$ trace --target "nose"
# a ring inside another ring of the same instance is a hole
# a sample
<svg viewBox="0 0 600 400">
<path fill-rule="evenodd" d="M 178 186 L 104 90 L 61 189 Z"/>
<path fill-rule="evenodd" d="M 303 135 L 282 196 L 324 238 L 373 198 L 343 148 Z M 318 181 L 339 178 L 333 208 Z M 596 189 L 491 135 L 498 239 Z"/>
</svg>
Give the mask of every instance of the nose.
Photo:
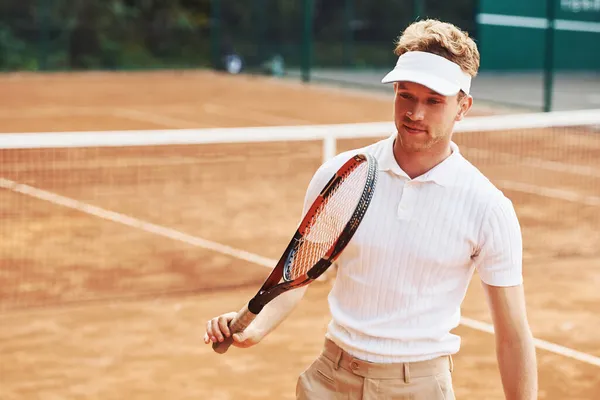
<svg viewBox="0 0 600 400">
<path fill-rule="evenodd" d="M 410 120 L 415 121 L 420 121 L 424 119 L 424 108 L 420 106 L 420 104 L 416 103 L 418 104 L 415 104 L 411 111 L 407 111 L 406 115 Z"/>
</svg>

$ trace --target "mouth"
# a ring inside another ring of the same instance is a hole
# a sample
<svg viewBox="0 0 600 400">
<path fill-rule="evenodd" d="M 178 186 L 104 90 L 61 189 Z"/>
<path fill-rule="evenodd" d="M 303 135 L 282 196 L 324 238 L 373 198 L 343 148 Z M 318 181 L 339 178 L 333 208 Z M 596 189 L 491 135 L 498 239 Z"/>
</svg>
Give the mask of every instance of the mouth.
<svg viewBox="0 0 600 400">
<path fill-rule="evenodd" d="M 408 125 L 404 124 L 403 123 L 403 128 L 410 134 L 416 134 L 427 133 L 427 130 L 422 128 L 412 127 Z"/>
</svg>

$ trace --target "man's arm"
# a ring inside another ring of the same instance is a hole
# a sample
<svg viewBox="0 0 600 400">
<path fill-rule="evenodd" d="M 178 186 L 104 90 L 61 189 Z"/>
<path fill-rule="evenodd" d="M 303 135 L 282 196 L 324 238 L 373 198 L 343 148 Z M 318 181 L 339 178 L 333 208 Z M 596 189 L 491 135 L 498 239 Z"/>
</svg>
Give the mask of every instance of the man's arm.
<svg viewBox="0 0 600 400">
<path fill-rule="evenodd" d="M 506 400 L 524 400 L 537 399 L 538 385 L 536 354 L 533 338 L 527 319 L 523 285 L 504 287 L 491 286 L 482 282 L 491 313 L 495 332 L 496 353 Z"/>
<path fill-rule="evenodd" d="M 242 332 L 233 335 L 234 346 L 243 348 L 252 346 L 258 343 L 267 335 L 282 323 L 298 304 L 302 298 L 307 288 L 306 286 L 292 290 L 282 294 L 268 303 L 252 323 Z M 231 321 L 236 316 L 237 312 L 230 312 L 215 317 L 207 321 L 206 330 L 204 337 L 204 342 L 208 344 L 212 342 L 222 342 L 227 338 L 232 336 L 228 326 Z M 305 193 L 304 202 L 301 218 L 305 215 L 309 208 L 316 198 L 323 187 L 331 176 L 327 162 L 319 168 L 313 176 Z"/>
<path fill-rule="evenodd" d="M 244 348 L 252 346 L 258 343 L 284 321 L 289 314 L 293 311 L 300 301 L 306 291 L 306 286 L 282 294 L 266 305 L 259 315 L 256 318 L 243 332 L 233 335 L 234 342 L 233 346 Z M 204 341 L 207 345 L 212 342 L 221 342 L 231 335 L 228 325 L 232 319 L 236 316 L 237 312 L 230 312 L 216 317 L 207 321 L 206 332 L 204 336 Z"/>
</svg>

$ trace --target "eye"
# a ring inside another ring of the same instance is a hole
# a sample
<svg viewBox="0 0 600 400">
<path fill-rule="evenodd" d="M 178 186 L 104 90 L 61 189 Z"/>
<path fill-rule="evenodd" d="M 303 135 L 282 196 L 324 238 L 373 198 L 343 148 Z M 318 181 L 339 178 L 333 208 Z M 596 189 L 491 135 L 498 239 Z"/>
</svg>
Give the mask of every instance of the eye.
<svg viewBox="0 0 600 400">
<path fill-rule="evenodd" d="M 399 96 L 404 99 L 411 99 L 412 97 L 412 95 L 408 93 L 404 92 L 400 92 L 402 93 L 399 93 Z"/>
<path fill-rule="evenodd" d="M 434 105 L 440 104 L 443 102 L 439 99 L 435 98 L 429 98 L 428 101 L 428 103 Z"/>
</svg>

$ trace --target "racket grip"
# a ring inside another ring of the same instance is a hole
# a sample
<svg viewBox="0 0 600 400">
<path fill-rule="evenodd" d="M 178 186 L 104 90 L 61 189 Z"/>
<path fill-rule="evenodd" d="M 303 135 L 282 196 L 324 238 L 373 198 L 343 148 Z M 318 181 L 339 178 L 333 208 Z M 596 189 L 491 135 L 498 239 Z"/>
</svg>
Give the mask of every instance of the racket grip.
<svg viewBox="0 0 600 400">
<path fill-rule="evenodd" d="M 231 335 L 230 337 L 225 337 L 223 341 L 224 342 L 214 342 L 212 346 L 213 350 L 217 353 L 220 354 L 224 354 L 229 348 L 233 343 L 233 339 Z"/>
<path fill-rule="evenodd" d="M 225 337 L 223 342 L 214 342 L 212 347 L 215 352 L 219 354 L 224 354 L 229 348 L 233 343 L 233 334 L 238 333 L 244 331 L 251 322 L 255 319 L 257 315 L 248 310 L 248 306 L 246 304 L 231 321 L 229 324 L 229 329 L 232 336 Z"/>
</svg>

